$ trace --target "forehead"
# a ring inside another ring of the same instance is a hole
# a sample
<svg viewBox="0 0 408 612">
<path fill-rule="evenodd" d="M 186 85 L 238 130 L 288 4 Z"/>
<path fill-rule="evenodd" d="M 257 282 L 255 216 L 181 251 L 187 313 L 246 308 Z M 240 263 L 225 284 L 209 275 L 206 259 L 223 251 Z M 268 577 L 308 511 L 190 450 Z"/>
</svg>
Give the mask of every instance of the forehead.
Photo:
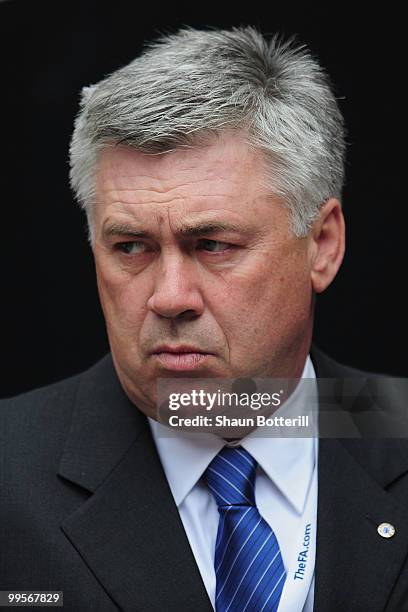
<svg viewBox="0 0 408 612">
<path fill-rule="evenodd" d="M 177 149 L 169 153 L 151 155 L 123 146 L 108 148 L 101 153 L 96 180 L 97 203 L 95 215 L 103 221 L 108 216 L 132 217 L 136 221 L 151 222 L 170 217 L 175 218 L 213 213 L 248 218 L 261 213 L 266 204 L 270 206 L 271 195 L 265 184 L 265 163 L 262 155 L 249 147 L 242 136 L 234 134 L 221 135 L 208 145 L 193 148 Z"/>
</svg>

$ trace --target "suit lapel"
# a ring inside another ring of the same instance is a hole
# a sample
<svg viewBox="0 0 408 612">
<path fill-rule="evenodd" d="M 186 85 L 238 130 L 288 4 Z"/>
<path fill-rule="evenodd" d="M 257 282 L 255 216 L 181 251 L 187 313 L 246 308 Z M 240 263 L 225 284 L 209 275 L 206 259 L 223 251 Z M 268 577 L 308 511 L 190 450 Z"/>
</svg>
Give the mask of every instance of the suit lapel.
<svg viewBox="0 0 408 612">
<path fill-rule="evenodd" d="M 61 525 L 62 530 L 114 602 L 123 610 L 155 611 L 160 609 L 172 611 L 193 610 L 208 612 L 212 609 L 154 445 L 146 419 L 126 397 L 116 377 L 110 358 L 106 358 L 83 377 L 70 431 L 61 461 L 59 475 L 91 492 L 91 496 L 72 514 L 64 519 Z"/>
<path fill-rule="evenodd" d="M 319 457 L 319 487 L 316 572 L 315 612 L 360 611 L 367 610 L 371 612 L 384 610 L 394 584 L 400 573 L 402 565 L 408 553 L 408 524 L 406 520 L 406 506 L 399 503 L 392 494 L 384 490 L 352 456 L 339 440 L 321 439 Z M 396 527 L 395 537 L 388 539 L 382 538 L 377 531 L 377 526 L 384 522 L 390 523 Z M 405 457 L 404 472 L 408 468 Z"/>
<path fill-rule="evenodd" d="M 212 609 L 159 460 L 146 419 L 126 397 L 115 374 L 111 359 L 107 357 L 82 377 L 71 426 L 61 460 L 59 476 L 89 492 L 90 498 L 62 521 L 61 529 L 113 601 L 124 611 L 189 610 L 208 612 Z M 408 470 L 407 443 L 399 440 L 320 439 L 319 448 L 319 482 L 315 606 L 315 612 L 383 611 L 408 552 L 408 523 L 406 519 L 406 503 L 400 502 L 394 494 L 392 484 Z M 354 375 L 313 350 L 312 357 L 318 377 L 346 378 Z M 377 525 L 387 521 L 397 527 L 394 538 L 384 539 L 377 534 Z M 337 389 L 332 401 L 341 409 L 341 390 Z"/>
<path fill-rule="evenodd" d="M 392 484 L 408 471 L 407 441 L 384 439 L 323 439 L 319 443 L 319 480 L 315 601 L 314 612 L 340 612 L 383 611 L 408 553 L 408 524 L 406 520 L 407 506 L 392 493 Z M 315 353 L 313 359 L 318 377 L 345 378 L 352 376 L 352 371 L 333 367 L 333 362 Z M 396 527 L 395 536 L 387 540 L 378 534 L 377 526 L 385 521 Z M 338 396 L 332 400 L 342 410 Z"/>
</svg>

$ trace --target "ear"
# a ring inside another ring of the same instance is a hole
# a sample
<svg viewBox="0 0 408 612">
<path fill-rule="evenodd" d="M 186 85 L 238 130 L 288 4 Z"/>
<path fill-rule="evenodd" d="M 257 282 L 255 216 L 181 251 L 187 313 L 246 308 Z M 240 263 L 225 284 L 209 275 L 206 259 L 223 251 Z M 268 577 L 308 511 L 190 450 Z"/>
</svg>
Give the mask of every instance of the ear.
<svg viewBox="0 0 408 612">
<path fill-rule="evenodd" d="M 313 288 L 316 293 L 321 293 L 328 287 L 335 277 L 339 269 L 343 259 L 345 248 L 345 224 L 340 202 L 334 198 L 329 198 L 322 207 L 318 217 L 315 221 L 311 230 L 310 235 L 311 240 L 310 244 L 311 254 L 311 279 Z"/>
</svg>

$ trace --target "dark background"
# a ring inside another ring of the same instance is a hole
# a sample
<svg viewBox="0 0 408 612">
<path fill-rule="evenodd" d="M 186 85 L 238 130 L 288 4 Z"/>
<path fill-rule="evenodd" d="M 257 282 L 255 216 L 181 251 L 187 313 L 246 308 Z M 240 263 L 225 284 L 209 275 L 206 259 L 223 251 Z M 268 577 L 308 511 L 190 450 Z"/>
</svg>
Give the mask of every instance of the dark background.
<svg viewBox="0 0 408 612">
<path fill-rule="evenodd" d="M 107 342 L 97 296 L 91 252 L 86 239 L 85 219 L 72 198 L 68 182 L 68 147 L 80 89 L 130 61 L 139 53 L 145 40 L 185 24 L 195 27 L 252 24 L 267 32 L 297 33 L 319 58 L 332 77 L 348 127 L 347 183 L 344 193 L 348 251 L 342 270 L 329 290 L 318 299 L 314 341 L 334 357 L 356 367 L 404 376 L 408 375 L 405 353 L 407 342 L 406 309 L 405 167 L 402 128 L 406 114 L 406 102 L 400 88 L 406 77 L 404 20 L 399 13 L 377 9 L 358 15 L 343 3 L 326 3 L 326 8 L 288 3 L 248 3 L 246 8 L 207 4 L 109 1 L 63 1 L 53 2 L 6 0 L 0 2 L 1 114 L 1 277 L 2 333 L 1 396 L 7 396 L 66 377 L 89 366 L 107 351 Z"/>
</svg>

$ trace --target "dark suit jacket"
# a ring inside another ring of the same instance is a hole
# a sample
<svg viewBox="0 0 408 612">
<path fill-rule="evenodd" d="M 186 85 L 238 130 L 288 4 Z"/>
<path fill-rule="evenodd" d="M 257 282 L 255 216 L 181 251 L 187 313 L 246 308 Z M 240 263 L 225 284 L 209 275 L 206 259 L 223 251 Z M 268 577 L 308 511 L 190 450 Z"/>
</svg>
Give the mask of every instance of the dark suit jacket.
<svg viewBox="0 0 408 612">
<path fill-rule="evenodd" d="M 101 611 L 210 612 L 212 609 L 157 454 L 146 419 L 126 397 L 116 377 L 111 358 L 107 356 L 85 373 L 0 403 L 0 590 L 63 590 L 65 612 Z M 315 612 L 347 612 L 408 611 L 408 442 L 404 439 L 371 439 L 321 439 L 319 447 L 319 484 Z M 338 383 L 325 406 L 322 422 L 330 427 L 332 409 L 350 411 L 355 423 L 366 422 L 367 411 L 374 405 L 367 392 L 361 393 L 366 374 L 341 366 L 315 349 L 312 357 L 318 377 L 337 378 Z M 394 538 L 384 539 L 377 534 L 377 525 L 385 521 L 393 524 L 397 530 Z M 352 378 L 356 380 L 355 398 L 345 394 L 342 380 Z M 391 403 L 408 399 L 390 388 Z"/>
</svg>

